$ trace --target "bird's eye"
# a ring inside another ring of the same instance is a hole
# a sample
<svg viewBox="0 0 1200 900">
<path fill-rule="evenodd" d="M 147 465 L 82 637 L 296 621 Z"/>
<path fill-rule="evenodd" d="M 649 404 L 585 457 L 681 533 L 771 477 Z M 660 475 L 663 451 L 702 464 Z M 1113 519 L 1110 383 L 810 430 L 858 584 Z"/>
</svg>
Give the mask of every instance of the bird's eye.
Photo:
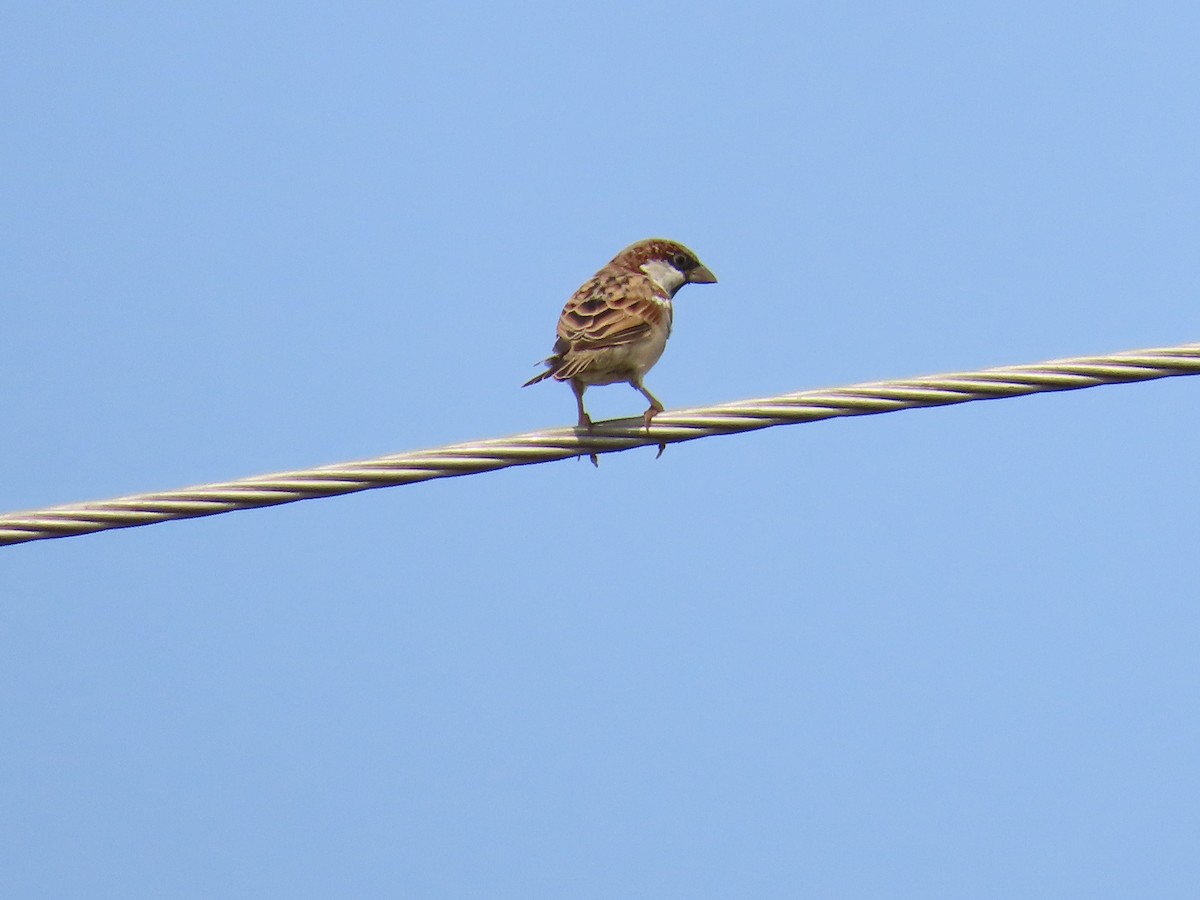
<svg viewBox="0 0 1200 900">
<path fill-rule="evenodd" d="M 695 265 L 688 254 L 681 252 L 673 254 L 671 261 L 672 265 L 681 271 L 687 271 Z"/>
</svg>

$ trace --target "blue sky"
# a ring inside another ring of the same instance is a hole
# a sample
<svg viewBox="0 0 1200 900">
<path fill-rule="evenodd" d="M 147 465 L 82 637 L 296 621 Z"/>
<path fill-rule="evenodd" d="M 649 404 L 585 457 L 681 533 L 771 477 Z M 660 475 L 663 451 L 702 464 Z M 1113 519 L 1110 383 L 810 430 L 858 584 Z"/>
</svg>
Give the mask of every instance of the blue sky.
<svg viewBox="0 0 1200 900">
<path fill-rule="evenodd" d="M 0 550 L 0 892 L 11 897 L 831 897 L 1192 896 L 1200 879 L 1200 674 L 1195 557 L 1199 380 L 1183 379 L 786 428 L 605 457 L 599 469 L 575 461 Z M 622 245 L 657 234 L 689 243 L 722 281 L 679 294 L 674 338 L 647 383 L 670 409 L 852 382 L 1200 341 L 1199 13 L 1194 4 L 271 4 L 7 4 L 0 13 L 0 209 L 5 377 L 0 509 L 16 510 L 278 471 L 572 423 L 574 402 L 561 384 L 519 389 L 549 347 L 561 302 Z M 642 398 L 620 386 L 588 393 L 596 417 L 636 415 Z"/>
</svg>

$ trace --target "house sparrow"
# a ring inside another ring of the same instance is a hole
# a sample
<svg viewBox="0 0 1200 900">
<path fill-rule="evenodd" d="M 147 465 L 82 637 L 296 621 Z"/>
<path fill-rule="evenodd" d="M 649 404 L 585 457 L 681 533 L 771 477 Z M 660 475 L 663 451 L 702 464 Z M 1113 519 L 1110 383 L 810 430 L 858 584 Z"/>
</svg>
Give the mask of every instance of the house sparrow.
<svg viewBox="0 0 1200 900">
<path fill-rule="evenodd" d="M 591 430 L 592 422 L 583 406 L 583 394 L 588 386 L 627 382 L 651 403 L 642 416 L 648 429 L 652 418 L 665 407 L 644 387 L 643 376 L 660 358 L 671 330 L 673 296 L 686 283 L 708 284 L 718 281 L 711 271 L 699 262 L 695 254 L 681 244 L 666 239 L 646 239 L 626 247 L 575 292 L 561 312 L 552 356 L 543 361 L 549 368 L 522 385 L 528 386 L 549 378 L 570 383 L 577 402 L 579 427 Z"/>
</svg>

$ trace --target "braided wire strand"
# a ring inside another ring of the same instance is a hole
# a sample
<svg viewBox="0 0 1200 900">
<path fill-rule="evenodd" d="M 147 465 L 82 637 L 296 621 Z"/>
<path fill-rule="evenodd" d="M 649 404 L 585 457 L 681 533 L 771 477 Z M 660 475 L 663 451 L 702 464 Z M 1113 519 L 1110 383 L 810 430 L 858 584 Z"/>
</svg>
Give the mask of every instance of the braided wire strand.
<svg viewBox="0 0 1200 900">
<path fill-rule="evenodd" d="M 567 427 L 478 441 L 358 461 L 118 498 L 0 515 L 0 546 L 248 509 L 569 458 L 693 440 L 714 435 L 739 433 L 780 425 L 928 407 L 1186 375 L 1200 374 L 1199 343 L 964 372 L 858 384 L 660 413 L 647 430 L 639 418 L 599 422 L 591 433 Z"/>
</svg>

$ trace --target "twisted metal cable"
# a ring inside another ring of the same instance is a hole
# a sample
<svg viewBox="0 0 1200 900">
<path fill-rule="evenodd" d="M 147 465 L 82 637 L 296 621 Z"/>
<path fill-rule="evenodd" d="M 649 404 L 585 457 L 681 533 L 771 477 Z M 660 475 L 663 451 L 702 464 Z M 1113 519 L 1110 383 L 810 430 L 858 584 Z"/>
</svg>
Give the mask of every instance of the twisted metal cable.
<svg viewBox="0 0 1200 900">
<path fill-rule="evenodd" d="M 0 515 L 0 546 L 247 509 L 568 458 L 692 440 L 708 436 L 744 432 L 778 425 L 1066 390 L 1200 373 L 1200 344 L 1184 345 L 908 379 L 881 381 L 660 413 L 647 431 L 640 418 L 598 422 L 593 432 L 562 428 L 392 455 L 373 459 L 99 501 Z"/>
</svg>

